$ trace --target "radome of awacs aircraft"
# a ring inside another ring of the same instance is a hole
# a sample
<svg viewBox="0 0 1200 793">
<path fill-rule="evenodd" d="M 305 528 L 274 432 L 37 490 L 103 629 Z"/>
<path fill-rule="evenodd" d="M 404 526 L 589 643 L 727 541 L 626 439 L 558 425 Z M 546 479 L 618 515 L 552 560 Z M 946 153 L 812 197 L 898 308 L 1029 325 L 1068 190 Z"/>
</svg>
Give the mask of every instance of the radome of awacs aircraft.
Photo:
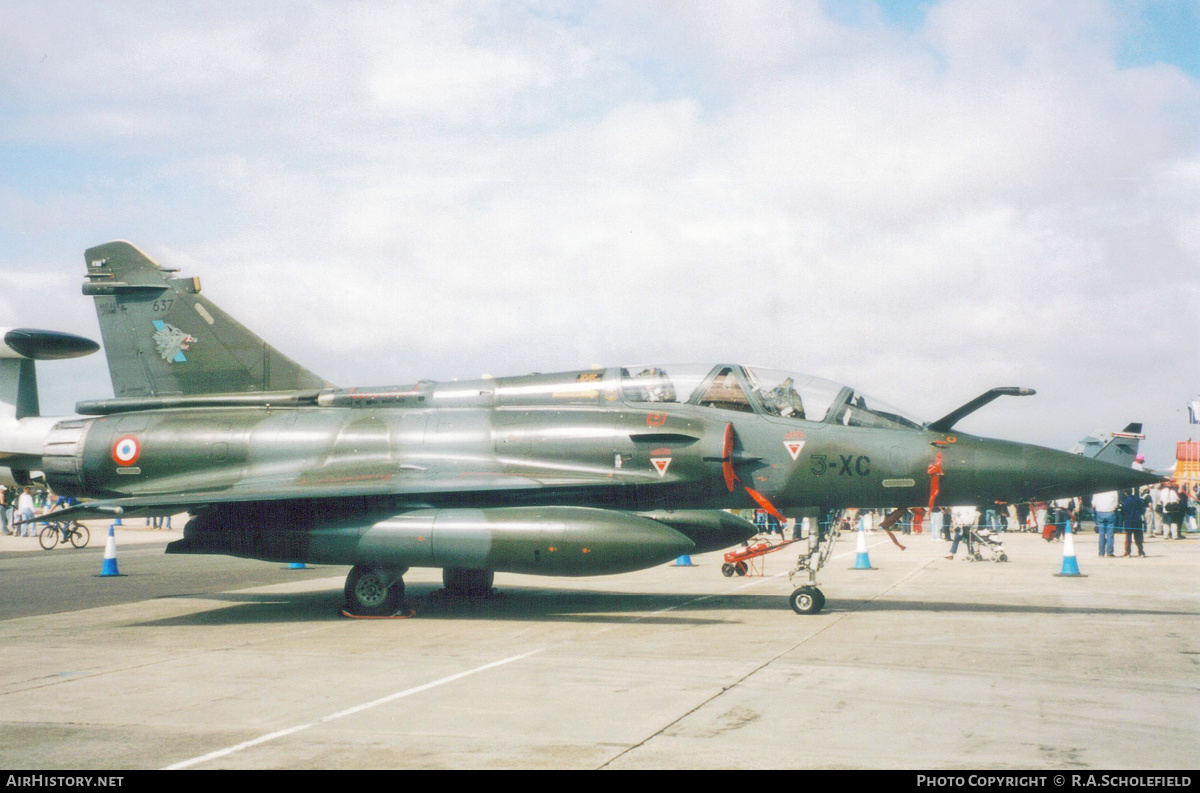
<svg viewBox="0 0 1200 793">
<path fill-rule="evenodd" d="M 684 554 L 719 550 L 749 539 L 759 528 L 728 510 L 760 507 L 776 517 L 849 508 L 891 508 L 893 521 L 907 508 L 1049 499 L 1147 485 L 1159 477 L 1102 459 L 960 432 L 956 423 L 998 398 L 1031 396 L 1032 389 L 996 387 L 931 422 L 916 419 L 867 394 L 811 375 L 728 362 L 704 364 L 633 364 L 473 380 L 339 387 L 303 367 L 251 332 L 204 295 L 199 277 L 162 267 L 126 241 L 88 248 L 83 293 L 93 298 L 115 397 L 79 400 L 76 417 L 41 416 L 35 364 L 91 354 L 99 345 L 74 334 L 29 328 L 4 329 L 0 357 L 0 454 L 8 481 L 26 485 L 36 470 L 54 492 L 87 500 L 60 513 L 62 519 L 190 514 L 182 539 L 168 544 L 167 553 L 229 555 L 264 560 L 352 565 L 345 586 L 344 614 L 359 617 L 389 617 L 403 606 L 404 573 L 413 567 L 438 567 L 450 594 L 479 597 L 491 591 L 495 572 L 571 577 L 626 572 L 660 564 Z M 812 523 L 794 573 L 806 580 L 788 599 L 797 614 L 817 613 L 826 601 L 815 579 L 837 536 Z"/>
</svg>

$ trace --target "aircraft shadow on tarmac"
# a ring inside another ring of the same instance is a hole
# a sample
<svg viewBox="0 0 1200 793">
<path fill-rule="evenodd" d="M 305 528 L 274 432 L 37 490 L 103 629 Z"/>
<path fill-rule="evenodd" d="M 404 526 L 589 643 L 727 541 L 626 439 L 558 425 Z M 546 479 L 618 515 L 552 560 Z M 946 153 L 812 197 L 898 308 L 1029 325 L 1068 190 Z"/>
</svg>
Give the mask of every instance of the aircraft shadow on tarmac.
<svg viewBox="0 0 1200 793">
<path fill-rule="evenodd" d="M 597 591 L 557 590 L 551 588 L 499 587 L 499 596 L 488 599 L 449 598 L 438 585 L 410 586 L 405 600 L 415 619 L 457 620 L 466 619 L 594 623 L 642 623 L 664 625 L 687 625 L 737 623 L 737 618 L 709 616 L 710 611 L 778 611 L 781 619 L 806 620 L 834 617 L 854 612 L 902 612 L 976 614 L 1018 614 L 1128 616 L 1200 616 L 1200 612 L 1127 608 L 1048 606 L 1005 603 L 971 603 L 938 601 L 829 599 L 823 613 L 814 617 L 798 617 L 787 612 L 785 594 L 719 594 L 708 596 Z M 341 620 L 341 597 L 335 592 L 271 594 L 237 593 L 175 595 L 234 605 L 136 624 L 143 627 L 236 625 Z"/>
</svg>

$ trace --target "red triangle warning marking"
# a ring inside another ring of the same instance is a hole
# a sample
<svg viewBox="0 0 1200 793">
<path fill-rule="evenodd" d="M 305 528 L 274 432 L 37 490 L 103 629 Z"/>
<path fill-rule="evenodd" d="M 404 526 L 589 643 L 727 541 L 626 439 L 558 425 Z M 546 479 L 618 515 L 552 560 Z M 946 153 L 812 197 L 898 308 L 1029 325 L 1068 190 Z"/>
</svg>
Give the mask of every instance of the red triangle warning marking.
<svg viewBox="0 0 1200 793">
<path fill-rule="evenodd" d="M 651 458 L 651 461 L 658 473 L 660 478 L 665 476 L 667 469 L 671 462 L 672 458 L 667 457 L 665 458 Z"/>
<path fill-rule="evenodd" d="M 784 443 L 785 447 L 794 461 L 798 459 L 798 457 L 805 445 L 805 441 L 801 440 L 785 440 Z"/>
</svg>

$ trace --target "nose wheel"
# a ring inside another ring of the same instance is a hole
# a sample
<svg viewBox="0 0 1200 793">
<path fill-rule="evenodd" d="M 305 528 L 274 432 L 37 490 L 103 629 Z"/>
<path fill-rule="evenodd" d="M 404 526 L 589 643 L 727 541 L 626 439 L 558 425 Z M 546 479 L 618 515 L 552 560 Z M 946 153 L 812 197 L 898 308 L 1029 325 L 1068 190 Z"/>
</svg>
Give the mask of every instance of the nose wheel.
<svg viewBox="0 0 1200 793">
<path fill-rule="evenodd" d="M 819 589 L 813 586 L 802 586 L 793 591 L 789 598 L 789 603 L 793 611 L 798 614 L 805 615 L 818 613 L 825 607 L 825 597 Z"/>
</svg>

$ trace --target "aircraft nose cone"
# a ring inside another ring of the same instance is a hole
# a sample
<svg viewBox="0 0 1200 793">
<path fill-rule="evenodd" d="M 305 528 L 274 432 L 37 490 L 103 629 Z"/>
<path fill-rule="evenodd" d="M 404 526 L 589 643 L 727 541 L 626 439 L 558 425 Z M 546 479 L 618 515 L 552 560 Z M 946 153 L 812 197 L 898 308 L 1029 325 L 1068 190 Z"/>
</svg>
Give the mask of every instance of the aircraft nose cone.
<svg viewBox="0 0 1200 793">
<path fill-rule="evenodd" d="M 1055 450 L 1039 449 L 1035 455 L 1036 465 L 1050 472 L 1052 481 L 1042 483 L 1041 490 L 1049 494 L 1046 498 L 1056 498 L 1071 495 L 1080 495 L 1137 488 L 1158 481 L 1158 477 L 1114 464 Z"/>
<path fill-rule="evenodd" d="M 1048 500 L 1142 487 L 1159 481 L 1158 476 L 1058 450 L 1031 445 L 992 441 L 981 446 L 977 460 L 980 485 L 989 486 L 997 499 L 1007 501 Z"/>
</svg>

